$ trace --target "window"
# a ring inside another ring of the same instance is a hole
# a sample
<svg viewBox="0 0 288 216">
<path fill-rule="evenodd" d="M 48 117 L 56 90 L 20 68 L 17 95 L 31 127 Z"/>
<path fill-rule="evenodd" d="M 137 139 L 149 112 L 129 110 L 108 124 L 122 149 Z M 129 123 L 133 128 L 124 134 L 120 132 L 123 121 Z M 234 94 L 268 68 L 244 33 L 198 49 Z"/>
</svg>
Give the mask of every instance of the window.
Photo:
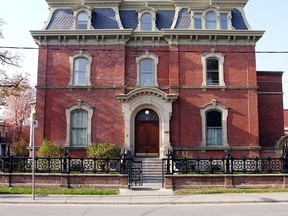
<svg viewBox="0 0 288 216">
<path fill-rule="evenodd" d="M 215 100 L 212 100 L 212 101 L 201 108 L 202 128 L 202 147 L 226 147 L 228 146 L 227 135 L 227 127 L 228 109 L 230 108 L 220 103 Z"/>
<path fill-rule="evenodd" d="M 148 6 L 144 8 L 139 10 L 138 13 L 138 25 L 136 29 L 136 31 L 154 31 L 158 30 L 155 23 L 156 19 L 156 10 L 153 8 Z"/>
<path fill-rule="evenodd" d="M 195 29 L 202 29 L 202 14 L 200 13 L 195 13 L 194 16 L 194 25 Z"/>
<path fill-rule="evenodd" d="M 91 86 L 90 76 L 91 70 L 92 56 L 87 53 L 80 50 L 80 51 L 76 53 L 70 57 L 71 72 L 71 76 L 69 84 L 71 86 Z"/>
<path fill-rule="evenodd" d="M 88 14 L 85 12 L 79 12 L 77 16 L 76 27 L 76 29 L 87 29 L 88 27 Z"/>
<path fill-rule="evenodd" d="M 221 29 L 228 29 L 228 14 L 226 13 L 221 13 L 220 16 L 220 25 Z"/>
<path fill-rule="evenodd" d="M 217 111 L 210 111 L 206 113 L 206 142 L 207 146 L 218 146 L 222 145 L 222 116 L 221 112 Z"/>
<path fill-rule="evenodd" d="M 72 111 L 71 116 L 71 129 L 70 133 L 71 140 L 70 145 L 73 146 L 87 146 L 87 142 L 88 138 L 87 130 L 88 124 L 87 126 L 88 120 L 88 113 L 87 111 L 78 109 L 79 110 L 76 110 Z"/>
<path fill-rule="evenodd" d="M 154 71 L 153 73 L 154 67 L 154 61 L 151 59 L 144 59 L 140 61 L 140 82 L 141 86 L 153 86 L 154 84 Z"/>
<path fill-rule="evenodd" d="M 152 15 L 150 13 L 146 13 L 142 15 L 141 24 L 141 30 L 144 31 L 152 31 Z"/>
<path fill-rule="evenodd" d="M 219 85 L 219 68 L 218 59 L 214 58 L 210 58 L 206 60 L 207 81 L 207 85 Z"/>
<path fill-rule="evenodd" d="M 208 86 L 213 89 L 213 86 L 225 86 L 224 77 L 224 55 L 220 53 L 215 53 L 215 50 L 211 49 L 211 52 L 205 53 L 202 55 L 203 73 L 203 79 L 202 86 Z"/>
<path fill-rule="evenodd" d="M 91 143 L 91 130 L 93 111 L 93 107 L 79 100 L 78 102 L 66 108 L 67 131 L 66 134 L 66 146 L 69 147 L 86 147 L 90 145 Z"/>
<path fill-rule="evenodd" d="M 87 83 L 87 68 L 88 60 L 85 58 L 78 58 L 74 60 L 74 74 L 73 85 L 78 85 L 78 86 L 82 85 L 86 85 Z"/>
<path fill-rule="evenodd" d="M 145 54 L 140 56 L 136 58 L 137 68 L 137 81 L 136 86 L 140 86 L 144 87 L 153 86 L 153 87 L 158 86 L 157 79 L 157 73 L 158 57 L 155 55 L 147 51 Z"/>
<path fill-rule="evenodd" d="M 212 11 L 210 11 L 206 13 L 206 29 L 217 29 L 216 18 L 216 13 Z"/>
</svg>

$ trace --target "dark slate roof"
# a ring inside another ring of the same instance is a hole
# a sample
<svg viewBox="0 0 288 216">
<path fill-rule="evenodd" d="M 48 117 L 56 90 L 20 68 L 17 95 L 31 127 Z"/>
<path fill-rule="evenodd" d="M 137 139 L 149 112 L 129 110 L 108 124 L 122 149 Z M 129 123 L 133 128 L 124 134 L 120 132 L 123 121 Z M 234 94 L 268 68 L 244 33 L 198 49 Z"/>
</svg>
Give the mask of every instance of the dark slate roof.
<svg viewBox="0 0 288 216">
<path fill-rule="evenodd" d="M 49 23 L 47 27 L 47 29 L 70 29 L 72 26 L 74 21 L 73 18 L 73 10 L 69 9 L 58 9 L 54 11 Z"/>
<path fill-rule="evenodd" d="M 120 10 L 119 12 L 121 21 L 122 23 L 123 28 L 126 29 L 134 29 L 134 31 L 137 27 L 138 23 L 138 12 L 137 14 L 136 10 Z"/>
<path fill-rule="evenodd" d="M 96 29 L 119 29 L 118 23 L 117 23 L 115 11 L 111 8 L 96 8 L 92 15 L 92 26 Z M 71 29 L 74 21 L 73 16 L 73 10 L 69 9 L 56 9 L 53 13 L 49 23 L 47 26 L 47 29 L 57 30 L 60 29 Z M 124 29 L 136 29 L 138 25 L 138 14 L 136 10 L 119 10 L 120 18 Z M 175 14 L 175 10 L 159 10 L 156 14 L 156 27 L 160 30 L 164 28 L 171 28 Z M 174 29 L 189 29 L 191 24 L 191 16 L 187 8 L 182 8 L 179 13 L 177 21 Z M 237 9 L 232 10 L 232 23 L 233 27 L 237 30 L 248 30 L 248 29 L 241 12 Z"/>
<path fill-rule="evenodd" d="M 175 11 L 173 10 L 160 10 L 162 11 L 158 11 L 156 15 L 156 25 L 159 30 L 161 30 L 163 28 L 170 28 L 173 22 Z"/>
<path fill-rule="evenodd" d="M 92 25 L 94 28 L 95 29 L 119 29 L 119 27 L 116 19 L 115 12 L 113 9 L 109 8 L 97 8 L 93 14 L 92 15 Z"/>
<path fill-rule="evenodd" d="M 232 24 L 235 29 L 240 30 L 248 30 L 248 27 L 247 27 L 242 15 L 242 13 L 237 9 L 233 9 L 232 14 Z"/>
<path fill-rule="evenodd" d="M 176 29 L 189 29 L 191 24 L 191 14 L 189 13 L 187 8 L 182 8 L 179 13 L 178 16 L 177 22 L 175 28 Z"/>
</svg>

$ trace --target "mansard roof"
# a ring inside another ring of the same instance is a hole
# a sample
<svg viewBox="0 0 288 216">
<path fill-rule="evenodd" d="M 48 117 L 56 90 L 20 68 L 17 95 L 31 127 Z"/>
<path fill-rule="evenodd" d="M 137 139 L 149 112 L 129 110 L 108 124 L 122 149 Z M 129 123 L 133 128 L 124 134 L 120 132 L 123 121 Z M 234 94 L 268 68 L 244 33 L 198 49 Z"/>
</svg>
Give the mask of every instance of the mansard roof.
<svg viewBox="0 0 288 216">
<path fill-rule="evenodd" d="M 251 29 L 246 19 L 243 9 L 248 0 L 142 0 L 46 0 L 50 8 L 50 15 L 46 24 L 42 30 L 30 31 L 37 45 L 109 45 L 154 46 L 162 46 L 183 44 L 184 45 L 240 45 L 255 46 L 256 42 L 262 37 L 265 31 L 255 31 Z M 151 13 L 153 29 L 152 31 L 141 31 L 141 16 L 146 13 Z M 212 29 L 206 28 L 205 14 L 211 11 L 215 11 L 217 19 L 216 21 L 217 29 Z M 77 28 L 77 14 L 83 11 L 87 12 L 89 17 L 87 25 L 87 29 Z M 196 13 L 202 15 L 200 29 L 196 29 L 194 17 Z M 222 14 L 226 14 L 226 27 L 222 29 L 220 18 Z"/>
<path fill-rule="evenodd" d="M 156 26 L 158 30 L 165 29 L 170 29 L 172 25 L 175 18 L 177 21 L 174 29 L 191 29 L 191 15 L 188 8 L 181 8 L 176 18 L 175 16 L 175 10 L 169 9 L 164 9 L 156 11 Z M 94 29 L 121 29 L 117 21 L 117 15 L 114 9 L 108 7 L 106 8 L 95 8 L 92 13 L 91 23 Z M 71 29 L 73 25 L 74 17 L 74 11 L 70 8 L 59 8 L 52 11 L 52 15 L 46 28 L 46 30 L 62 30 Z M 122 25 L 124 29 L 136 29 L 138 24 L 138 15 L 137 10 L 129 9 L 119 9 L 119 14 Z M 232 18 L 232 25 L 235 30 L 249 30 L 241 11 L 237 9 L 233 9 L 231 12 Z"/>
</svg>

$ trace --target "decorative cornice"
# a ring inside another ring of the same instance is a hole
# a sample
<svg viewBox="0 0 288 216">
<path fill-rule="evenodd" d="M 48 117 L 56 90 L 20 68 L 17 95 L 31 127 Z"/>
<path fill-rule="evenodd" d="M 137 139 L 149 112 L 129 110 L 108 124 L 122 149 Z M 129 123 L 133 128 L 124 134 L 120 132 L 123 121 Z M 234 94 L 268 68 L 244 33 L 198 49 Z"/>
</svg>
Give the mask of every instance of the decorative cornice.
<svg viewBox="0 0 288 216">
<path fill-rule="evenodd" d="M 194 1 L 188 0 L 172 0 L 173 5 L 180 7 L 180 6 L 191 7 L 205 7 L 211 3 L 214 5 L 217 5 L 223 7 L 223 6 L 238 7 L 243 7 L 247 4 L 248 0 L 224 0 L 226 1 L 220 0 L 211 0 L 213 1 L 207 0 L 192 0 Z"/>
<path fill-rule="evenodd" d="M 84 4 L 91 7 L 98 6 L 117 6 L 121 4 L 122 0 L 46 0 L 47 4 L 51 7 L 74 7 Z"/>
<path fill-rule="evenodd" d="M 133 29 L 117 29 L 97 30 L 51 30 L 31 31 L 31 34 L 38 45 L 116 45 L 123 45 L 128 44 L 136 46 L 154 46 L 181 45 L 225 45 L 231 46 L 240 45 L 255 46 L 257 41 L 261 38 L 265 31 L 237 30 L 181 30 L 177 29 L 173 30 L 169 29 L 165 29 L 161 31 L 143 32 L 137 31 L 133 31 Z"/>
<path fill-rule="evenodd" d="M 167 102 L 173 102 L 177 99 L 179 95 L 177 94 L 167 94 L 164 92 L 156 88 L 139 88 L 137 89 L 132 91 L 127 94 L 122 94 L 116 95 L 117 99 L 121 102 L 126 102 L 131 100 L 139 96 L 148 95 L 158 97 Z"/>
<path fill-rule="evenodd" d="M 264 31 L 239 30 L 184 30 L 174 29 L 176 30 L 168 29 L 162 29 L 163 37 L 167 40 L 169 44 L 173 44 L 177 45 L 180 44 L 201 45 L 205 44 L 210 45 L 250 45 L 255 46 L 257 41 L 264 35 Z"/>
<path fill-rule="evenodd" d="M 39 45 L 65 45 L 63 46 L 70 45 L 112 45 L 110 44 L 119 45 L 124 45 L 131 37 L 132 29 L 119 29 L 115 30 L 50 30 L 34 31 L 30 31 L 31 34 L 35 41 Z"/>
</svg>

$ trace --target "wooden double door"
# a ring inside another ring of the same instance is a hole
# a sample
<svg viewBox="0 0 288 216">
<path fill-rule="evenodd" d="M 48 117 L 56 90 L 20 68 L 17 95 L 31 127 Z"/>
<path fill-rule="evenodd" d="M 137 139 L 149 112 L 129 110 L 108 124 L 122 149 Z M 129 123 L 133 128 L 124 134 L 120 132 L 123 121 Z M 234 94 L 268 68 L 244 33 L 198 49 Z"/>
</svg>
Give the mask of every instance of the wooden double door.
<svg viewBox="0 0 288 216">
<path fill-rule="evenodd" d="M 153 110 L 149 109 L 143 109 L 136 115 L 135 122 L 135 156 L 159 156 L 159 120 L 158 116 Z"/>
</svg>

